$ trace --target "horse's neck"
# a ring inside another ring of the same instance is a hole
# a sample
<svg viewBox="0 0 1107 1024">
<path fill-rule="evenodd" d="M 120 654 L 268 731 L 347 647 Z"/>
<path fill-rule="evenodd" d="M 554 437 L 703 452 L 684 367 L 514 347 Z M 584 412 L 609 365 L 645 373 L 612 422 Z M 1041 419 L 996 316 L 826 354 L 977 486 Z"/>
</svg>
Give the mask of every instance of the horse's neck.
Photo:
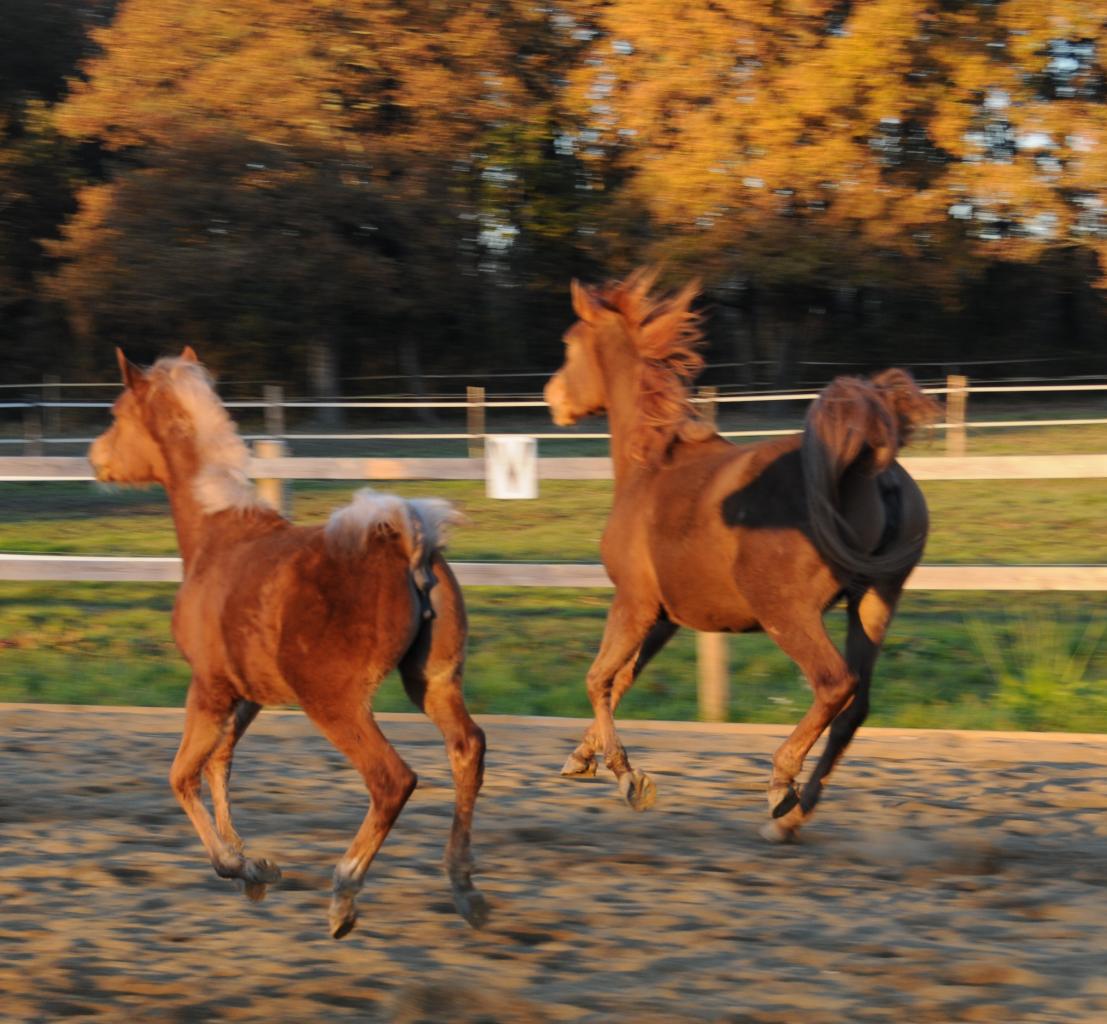
<svg viewBox="0 0 1107 1024">
<path fill-rule="evenodd" d="M 628 339 L 619 339 L 619 343 L 605 345 L 600 361 L 604 377 L 610 439 L 610 450 L 616 492 L 620 490 L 634 473 L 641 470 L 640 465 L 631 457 L 632 439 L 640 417 L 640 385 L 639 360 Z"/>
<path fill-rule="evenodd" d="M 169 469 L 170 479 L 166 486 L 178 541 L 178 546 L 186 571 L 202 549 L 213 541 L 213 515 L 204 509 L 197 494 L 196 481 L 204 467 L 191 446 L 186 444 L 163 449 Z"/>
</svg>

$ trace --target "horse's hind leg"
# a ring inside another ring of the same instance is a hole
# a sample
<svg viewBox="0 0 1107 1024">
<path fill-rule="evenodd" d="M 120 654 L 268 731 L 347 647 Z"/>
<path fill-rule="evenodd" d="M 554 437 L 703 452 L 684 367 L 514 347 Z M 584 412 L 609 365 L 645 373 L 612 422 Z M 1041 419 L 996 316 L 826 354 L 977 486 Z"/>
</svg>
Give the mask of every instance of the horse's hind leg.
<svg viewBox="0 0 1107 1024">
<path fill-rule="evenodd" d="M 869 693 L 873 669 L 902 588 L 903 580 L 897 580 L 894 584 L 870 589 L 859 597 L 850 597 L 847 608 L 848 624 L 846 659 L 850 669 L 857 676 L 857 688 L 852 699 L 833 721 L 824 750 L 801 794 L 801 806 L 804 814 L 809 816 L 820 798 L 824 780 L 831 772 L 867 715 L 869 708 Z"/>
<path fill-rule="evenodd" d="M 281 878 L 279 869 L 269 861 L 248 859 L 219 833 L 201 799 L 201 773 L 216 750 L 224 742 L 231 721 L 235 698 L 209 686 L 204 680 L 194 677 L 188 693 L 184 728 L 180 745 L 170 773 L 170 782 L 175 795 L 197 832 L 218 875 L 227 878 L 241 878 L 252 898 L 260 898 L 266 885 Z"/>
<path fill-rule="evenodd" d="M 461 652 L 440 654 L 435 634 L 442 632 L 440 616 L 426 625 L 419 640 L 400 663 L 401 675 L 406 689 L 413 702 L 422 709 L 440 730 L 443 736 L 455 785 L 455 810 L 445 858 L 446 866 L 456 909 L 472 927 L 480 927 L 487 921 L 488 911 L 486 900 L 472 882 L 471 828 L 476 800 L 482 783 L 486 745 L 484 733 L 469 716 L 462 694 Z"/>
<path fill-rule="evenodd" d="M 204 775 L 211 795 L 217 831 L 222 839 L 239 853 L 243 851 L 243 842 L 233 826 L 230 810 L 228 787 L 234 749 L 261 709 L 261 705 L 241 698 L 235 705 L 232 720 L 221 741 L 204 766 Z"/>
<path fill-rule="evenodd" d="M 813 692 L 813 702 L 793 731 L 775 753 L 768 797 L 772 820 L 762 832 L 768 839 L 785 840 L 791 838 L 806 816 L 794 784 L 808 752 L 828 725 L 848 703 L 856 691 L 857 678 L 828 636 L 819 610 L 813 608 L 759 617 L 763 627 L 803 671 Z"/>
<path fill-rule="evenodd" d="M 304 710 L 338 750 L 346 756 L 362 776 L 370 795 L 371 805 L 362 824 L 334 873 L 330 920 L 331 937 L 341 938 L 353 928 L 357 920 L 356 896 L 373 859 L 417 784 L 417 777 L 380 731 L 368 707 L 363 680 L 357 679 L 334 685 L 327 703 L 314 700 L 303 704 Z"/>
<path fill-rule="evenodd" d="M 646 635 L 638 652 L 625 663 L 616 674 L 611 687 L 611 702 L 612 714 L 617 709 L 619 702 L 651 660 L 675 634 L 679 627 L 665 616 L 657 620 Z M 595 752 L 601 744 L 595 721 L 579 745 L 569 756 L 561 770 L 562 775 L 568 777 L 593 777 L 596 772 Z"/>
</svg>

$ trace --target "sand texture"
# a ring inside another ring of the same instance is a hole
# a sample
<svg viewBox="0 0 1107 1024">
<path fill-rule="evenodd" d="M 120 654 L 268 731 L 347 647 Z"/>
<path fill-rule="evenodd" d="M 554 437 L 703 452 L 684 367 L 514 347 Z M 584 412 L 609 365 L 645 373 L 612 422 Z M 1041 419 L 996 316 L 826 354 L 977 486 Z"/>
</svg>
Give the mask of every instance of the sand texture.
<svg viewBox="0 0 1107 1024">
<path fill-rule="evenodd" d="M 115 1021 L 518 1021 L 713 1021 L 803 1024 L 882 1021 L 1107 1022 L 1107 738 L 862 730 L 799 844 L 780 847 L 761 840 L 769 759 L 784 730 L 776 727 L 625 725 L 621 731 L 635 765 L 652 773 L 660 794 L 655 810 L 637 814 L 621 804 L 607 772 L 590 781 L 562 780 L 557 771 L 584 728 L 580 721 L 485 718 L 490 755 L 473 838 L 478 880 L 493 909 L 488 927 L 475 933 L 455 914 L 440 864 L 452 807 L 452 787 L 441 742 L 431 726 L 415 716 L 383 716 L 383 728 L 421 778 L 419 787 L 368 874 L 357 930 L 340 942 L 327 937 L 330 872 L 365 813 L 366 793 L 350 765 L 298 713 L 264 712 L 239 747 L 232 787 L 236 824 L 251 854 L 276 859 L 285 879 L 258 905 L 215 876 L 166 782 L 182 721 L 179 712 L 0 706 L 0 1021 L 50 1021 L 76 1016 Z"/>
</svg>

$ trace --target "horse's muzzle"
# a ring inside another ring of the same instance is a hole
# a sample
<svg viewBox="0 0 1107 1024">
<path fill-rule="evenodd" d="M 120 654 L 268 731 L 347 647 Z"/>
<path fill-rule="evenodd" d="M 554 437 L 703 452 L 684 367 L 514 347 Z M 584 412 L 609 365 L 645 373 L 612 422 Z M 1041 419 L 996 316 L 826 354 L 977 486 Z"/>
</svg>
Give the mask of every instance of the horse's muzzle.
<svg viewBox="0 0 1107 1024">
<path fill-rule="evenodd" d="M 87 457 L 93 472 L 94 478 L 99 482 L 110 482 L 111 477 L 108 466 L 108 461 L 105 454 L 103 437 L 98 437 L 90 446 L 87 453 Z"/>
<path fill-rule="evenodd" d="M 543 396 L 546 403 L 550 407 L 551 418 L 556 426 L 572 426 L 578 421 L 579 417 L 573 414 L 569 406 L 564 385 L 559 374 L 551 378 L 545 386 Z"/>
</svg>

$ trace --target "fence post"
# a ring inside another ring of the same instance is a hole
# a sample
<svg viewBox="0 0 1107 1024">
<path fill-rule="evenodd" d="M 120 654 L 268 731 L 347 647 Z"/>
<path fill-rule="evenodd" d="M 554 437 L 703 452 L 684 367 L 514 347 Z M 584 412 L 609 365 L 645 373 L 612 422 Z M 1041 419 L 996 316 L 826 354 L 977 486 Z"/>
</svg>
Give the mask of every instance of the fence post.
<svg viewBox="0 0 1107 1024">
<path fill-rule="evenodd" d="M 259 497 L 267 504 L 285 516 L 290 516 L 291 512 L 289 505 L 287 488 L 284 481 L 278 478 L 258 478 L 255 482 Z M 257 458 L 278 458 L 287 455 L 287 447 L 283 441 L 278 439 L 258 439 L 254 445 L 254 453 Z"/>
<path fill-rule="evenodd" d="M 24 454 L 28 456 L 43 456 L 42 413 L 41 405 L 32 402 L 28 404 L 24 411 Z"/>
<path fill-rule="evenodd" d="M 717 425 L 717 406 L 718 388 L 715 386 L 703 386 L 698 389 L 698 397 L 703 400 L 700 404 L 701 413 L 704 419 L 714 427 Z"/>
<path fill-rule="evenodd" d="M 965 455 L 967 447 L 966 418 L 968 377 L 961 375 L 948 375 L 947 382 L 946 421 L 948 425 L 947 432 L 947 455 L 957 457 Z"/>
<path fill-rule="evenodd" d="M 275 385 L 265 385 L 263 391 L 263 399 L 265 403 L 265 431 L 271 438 L 282 439 L 285 433 L 285 422 L 283 402 L 283 390 L 281 386 Z"/>
<path fill-rule="evenodd" d="M 721 722 L 727 720 L 729 700 L 729 689 L 727 655 L 727 635 L 723 633 L 697 632 L 698 689 L 698 707 L 700 721 Z"/>
<path fill-rule="evenodd" d="M 486 431 L 485 414 L 485 388 L 478 386 L 467 386 L 467 431 L 469 435 L 468 446 L 469 458 L 482 458 L 484 453 L 484 436 Z"/>
<path fill-rule="evenodd" d="M 43 399 L 45 403 L 51 403 L 50 408 L 44 407 L 43 426 L 45 435 L 51 435 L 56 437 L 61 435 L 61 411 L 56 405 L 60 400 L 60 379 L 57 375 L 49 374 L 43 376 Z"/>
</svg>

